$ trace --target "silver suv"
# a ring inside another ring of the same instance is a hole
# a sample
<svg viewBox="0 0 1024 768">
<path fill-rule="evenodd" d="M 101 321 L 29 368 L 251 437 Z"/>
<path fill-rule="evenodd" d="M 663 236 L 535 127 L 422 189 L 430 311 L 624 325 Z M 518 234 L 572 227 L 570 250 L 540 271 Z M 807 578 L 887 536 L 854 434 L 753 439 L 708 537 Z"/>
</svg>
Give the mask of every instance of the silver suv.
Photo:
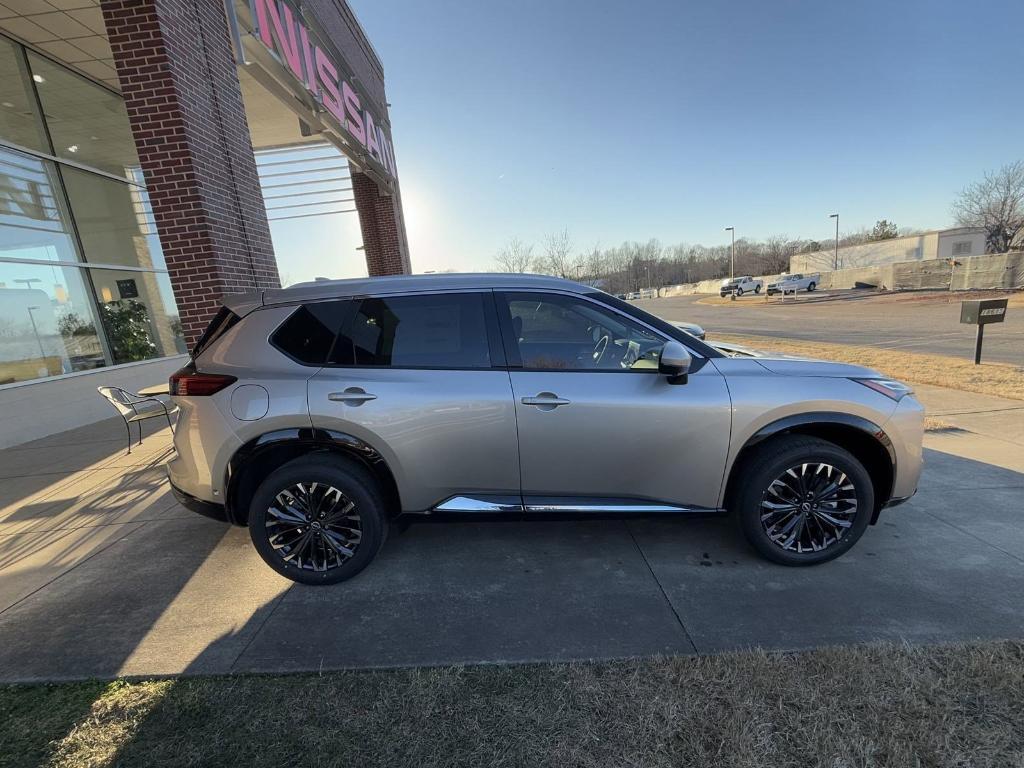
<svg viewBox="0 0 1024 768">
<path fill-rule="evenodd" d="M 805 566 L 833 559 L 850 548 L 882 510 L 912 496 L 921 471 L 923 410 L 906 386 L 862 367 L 813 360 L 731 357 L 655 316 L 591 287 L 548 277 L 516 275 L 435 275 L 320 282 L 228 298 L 194 349 L 192 362 L 171 377 L 171 395 L 181 410 L 168 477 L 182 504 L 217 519 L 248 527 L 255 547 L 272 568 L 297 582 L 330 584 L 356 575 L 375 557 L 396 517 L 449 514 L 481 516 L 730 513 L 751 545 L 770 561 Z"/>
</svg>

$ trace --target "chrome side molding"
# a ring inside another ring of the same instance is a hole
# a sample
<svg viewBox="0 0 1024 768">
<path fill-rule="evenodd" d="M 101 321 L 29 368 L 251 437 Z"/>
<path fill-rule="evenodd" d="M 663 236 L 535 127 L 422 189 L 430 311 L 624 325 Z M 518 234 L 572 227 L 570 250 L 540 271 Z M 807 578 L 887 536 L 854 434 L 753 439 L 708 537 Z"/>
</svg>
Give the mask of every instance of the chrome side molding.
<svg viewBox="0 0 1024 768">
<path fill-rule="evenodd" d="M 555 503 L 550 502 L 529 504 L 524 508 L 529 512 L 582 513 L 673 513 L 703 511 L 708 511 L 695 508 L 653 503 L 600 503 L 576 502 L 568 501 Z"/>
<path fill-rule="evenodd" d="M 457 496 L 449 498 L 432 509 L 437 512 L 486 512 L 490 513 L 513 512 L 523 512 L 524 508 L 519 497 L 515 496 L 499 497 L 482 497 Z"/>
<path fill-rule="evenodd" d="M 433 507 L 432 512 L 469 513 L 473 512 L 490 513 L 586 513 L 609 514 L 707 513 L 721 511 L 710 508 L 682 506 L 646 501 L 635 501 L 628 499 L 610 499 L 561 497 L 473 496 L 454 496 Z"/>
</svg>

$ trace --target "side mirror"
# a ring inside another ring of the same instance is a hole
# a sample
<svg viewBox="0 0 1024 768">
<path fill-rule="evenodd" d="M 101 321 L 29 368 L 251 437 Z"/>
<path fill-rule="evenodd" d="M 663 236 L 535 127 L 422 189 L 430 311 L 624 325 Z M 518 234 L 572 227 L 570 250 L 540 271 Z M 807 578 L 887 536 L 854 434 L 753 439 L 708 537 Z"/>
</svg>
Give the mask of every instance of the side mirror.
<svg viewBox="0 0 1024 768">
<path fill-rule="evenodd" d="M 687 377 L 692 361 L 692 357 L 686 347 L 680 342 L 672 340 L 665 343 L 659 355 L 659 372 L 669 377 L 669 383 L 676 384 L 686 383 Z"/>
</svg>

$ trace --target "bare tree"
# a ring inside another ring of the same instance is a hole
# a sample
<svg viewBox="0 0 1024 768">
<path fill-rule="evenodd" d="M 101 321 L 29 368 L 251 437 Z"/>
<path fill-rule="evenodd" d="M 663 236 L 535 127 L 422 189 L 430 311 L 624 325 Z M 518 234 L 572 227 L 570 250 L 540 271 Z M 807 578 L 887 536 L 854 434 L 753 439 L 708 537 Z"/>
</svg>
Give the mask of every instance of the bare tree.
<svg viewBox="0 0 1024 768">
<path fill-rule="evenodd" d="M 573 256 L 573 243 L 566 228 L 561 231 L 547 235 L 544 241 L 544 254 L 539 260 L 538 266 L 541 271 L 551 275 L 563 278 L 576 278 L 578 259 Z"/>
<path fill-rule="evenodd" d="M 960 226 L 984 227 L 986 231 L 986 253 L 1003 253 L 1024 244 L 1024 162 L 1018 161 L 1002 167 L 998 172 L 987 172 L 983 180 L 966 187 L 953 204 L 953 213 Z"/>
<path fill-rule="evenodd" d="M 524 243 L 518 238 L 513 238 L 495 255 L 498 271 L 512 273 L 526 273 L 534 266 L 533 245 Z"/>
<path fill-rule="evenodd" d="M 796 249 L 797 245 L 793 243 L 785 235 L 776 235 L 768 238 L 761 247 L 758 272 L 768 275 L 781 273 L 788 270 L 790 257 Z"/>
</svg>

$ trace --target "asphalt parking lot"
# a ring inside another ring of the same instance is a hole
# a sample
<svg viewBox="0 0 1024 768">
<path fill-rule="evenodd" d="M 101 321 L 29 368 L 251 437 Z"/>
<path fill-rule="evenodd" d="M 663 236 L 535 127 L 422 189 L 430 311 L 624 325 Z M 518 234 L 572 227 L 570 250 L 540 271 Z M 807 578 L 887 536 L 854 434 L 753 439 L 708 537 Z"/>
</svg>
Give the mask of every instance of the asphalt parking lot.
<svg viewBox="0 0 1024 768">
<path fill-rule="evenodd" d="M 668 320 L 695 322 L 705 327 L 710 336 L 719 333 L 758 335 L 851 344 L 867 344 L 877 347 L 973 358 L 976 328 L 959 323 L 961 295 L 942 292 L 923 292 L 881 295 L 864 291 L 799 293 L 784 299 L 749 295 L 727 303 L 704 303 L 706 297 L 695 295 L 637 301 L 637 305 Z M 984 344 L 984 360 L 1024 365 L 1024 301 L 1019 293 L 1011 301 L 1005 322 L 987 327 Z M 971 293 L 972 298 L 986 295 Z"/>
<path fill-rule="evenodd" d="M 198 517 L 178 506 L 168 492 L 161 469 L 171 450 L 166 429 L 126 457 L 119 424 L 115 421 L 0 452 L 0 681 L 47 680 L 136 675 L 289 671 L 341 668 L 598 659 L 682 653 L 708 653 L 754 646 L 779 650 L 883 640 L 921 642 L 1024 637 L 1024 463 L 1019 451 L 998 466 L 964 457 L 976 436 L 944 435 L 927 454 L 922 489 L 914 500 L 888 513 L 847 556 L 814 569 L 788 569 L 756 558 L 722 519 L 589 520 L 565 522 L 470 522 L 414 525 L 389 539 L 377 562 L 350 583 L 324 588 L 294 586 L 263 566 L 244 531 Z"/>
</svg>

